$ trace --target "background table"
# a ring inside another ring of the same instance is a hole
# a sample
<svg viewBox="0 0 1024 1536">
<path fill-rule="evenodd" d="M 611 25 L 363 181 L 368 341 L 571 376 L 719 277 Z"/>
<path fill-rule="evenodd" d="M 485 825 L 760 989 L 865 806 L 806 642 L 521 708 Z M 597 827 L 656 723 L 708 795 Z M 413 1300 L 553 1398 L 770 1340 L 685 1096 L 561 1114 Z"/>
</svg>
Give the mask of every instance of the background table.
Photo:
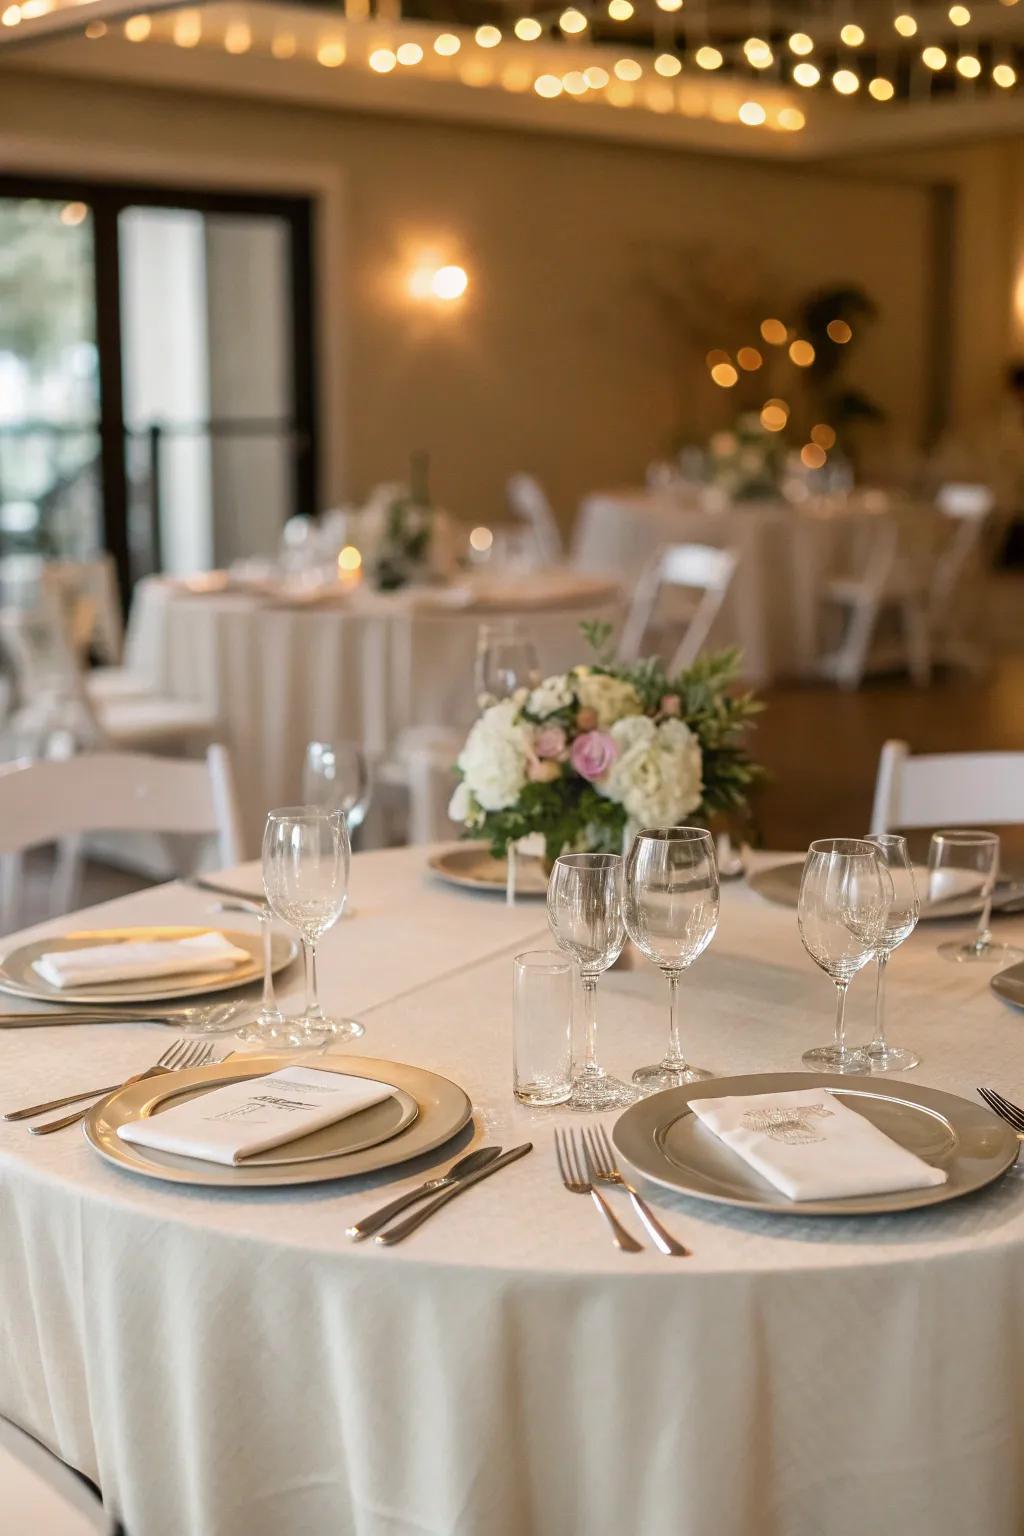
<svg viewBox="0 0 1024 1536">
<path fill-rule="evenodd" d="M 570 1532 L 687 1536 L 1018 1535 L 1023 1523 L 1024 1189 L 1016 1172 L 979 1196 L 924 1213 L 864 1219 L 770 1218 L 655 1193 L 665 1218 L 695 1251 L 689 1261 L 616 1253 L 588 1201 L 565 1195 L 556 1179 L 550 1128 L 579 1118 L 515 1106 L 510 1093 L 511 955 L 545 941 L 543 905 L 503 903 L 433 884 L 418 849 L 357 856 L 352 881 L 356 913 L 324 939 L 324 1002 L 362 1013 L 368 1030 L 359 1052 L 416 1063 L 455 1078 L 472 1095 L 478 1141 L 535 1144 L 534 1154 L 462 1198 L 399 1249 L 349 1244 L 345 1225 L 426 1175 L 424 1166 L 317 1188 L 232 1195 L 145 1183 L 100 1162 L 76 1131 L 34 1141 L 22 1125 L 0 1123 L 0 1410 L 99 1481 L 135 1536 L 281 1536 L 281 1532 L 564 1536 Z M 793 911 L 768 904 L 741 885 L 726 887 L 719 936 L 683 982 L 684 1037 L 696 1061 L 724 1072 L 789 1069 L 831 1029 L 832 986 L 801 951 Z M 920 1049 L 924 1064 L 909 1080 L 971 1095 L 984 1082 L 1024 1100 L 1023 1016 L 990 994 L 987 970 L 941 963 L 931 925 L 895 956 L 890 981 L 892 1038 Z M 6 1031 L 1 1109 L 149 1065 L 168 1037 L 158 1026 Z M 663 981 L 647 966 L 609 974 L 602 984 L 602 1057 L 623 1073 L 664 1046 L 667 1008 Z M 207 909 L 200 894 L 173 885 L 92 911 L 88 922 L 198 921 Z M 851 994 L 850 1029 L 862 1038 L 869 1028 L 871 979 L 860 979 Z M 999 932 L 1024 938 L 1024 922 L 1005 920 Z"/>
</svg>

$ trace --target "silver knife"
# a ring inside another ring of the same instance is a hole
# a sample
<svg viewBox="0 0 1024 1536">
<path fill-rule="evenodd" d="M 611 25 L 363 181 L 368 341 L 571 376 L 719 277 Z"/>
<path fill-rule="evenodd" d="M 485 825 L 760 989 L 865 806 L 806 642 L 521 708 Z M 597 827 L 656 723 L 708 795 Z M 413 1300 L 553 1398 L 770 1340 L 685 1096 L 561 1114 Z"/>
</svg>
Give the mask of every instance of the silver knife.
<svg viewBox="0 0 1024 1536">
<path fill-rule="evenodd" d="M 265 896 L 231 887 L 203 876 L 196 875 L 188 878 L 184 883 L 191 885 L 198 889 L 212 893 L 229 899 L 248 903 L 265 908 L 268 904 Z"/>
<path fill-rule="evenodd" d="M 502 1150 L 500 1146 L 479 1148 L 456 1162 L 445 1175 L 431 1179 L 404 1195 L 397 1198 L 362 1220 L 345 1229 L 346 1235 L 357 1241 L 373 1235 L 410 1205 L 432 1193 L 448 1188 L 498 1158 Z"/>
<path fill-rule="evenodd" d="M 471 1174 L 435 1197 L 423 1209 L 376 1236 L 375 1241 L 380 1244 L 389 1245 L 402 1241 L 447 1203 L 472 1185 L 488 1177 L 532 1151 L 532 1143 L 525 1143 L 496 1158 L 486 1166 Z"/>
</svg>

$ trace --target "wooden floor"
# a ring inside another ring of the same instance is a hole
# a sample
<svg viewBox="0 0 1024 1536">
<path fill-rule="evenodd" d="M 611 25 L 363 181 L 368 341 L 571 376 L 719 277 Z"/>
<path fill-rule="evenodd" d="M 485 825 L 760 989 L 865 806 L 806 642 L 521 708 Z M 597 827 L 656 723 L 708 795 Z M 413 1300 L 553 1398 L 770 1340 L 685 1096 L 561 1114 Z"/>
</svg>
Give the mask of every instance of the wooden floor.
<svg viewBox="0 0 1024 1536">
<path fill-rule="evenodd" d="M 867 829 L 879 754 L 885 739 L 905 739 L 914 751 L 1024 750 L 1024 651 L 1000 655 L 987 675 L 977 677 L 959 673 L 939 677 L 931 687 L 919 690 L 901 678 L 874 680 L 855 693 L 822 686 L 784 687 L 764 694 L 768 706 L 753 739 L 753 753 L 772 777 L 757 796 L 756 814 L 763 846 L 802 851 L 815 837 L 857 835 Z M 1004 847 L 1016 862 L 1024 862 L 1024 827 L 1004 832 Z"/>
</svg>

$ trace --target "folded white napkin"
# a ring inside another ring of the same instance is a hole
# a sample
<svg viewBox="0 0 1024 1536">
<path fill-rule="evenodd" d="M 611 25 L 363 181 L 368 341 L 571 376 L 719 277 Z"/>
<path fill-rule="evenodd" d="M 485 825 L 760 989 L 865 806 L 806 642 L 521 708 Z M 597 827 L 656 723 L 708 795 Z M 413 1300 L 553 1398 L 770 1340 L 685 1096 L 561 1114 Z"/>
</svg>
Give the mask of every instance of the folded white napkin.
<svg viewBox="0 0 1024 1536">
<path fill-rule="evenodd" d="M 760 1095 L 692 1099 L 690 1106 L 701 1122 L 749 1165 L 792 1201 L 840 1198 L 940 1185 L 948 1180 L 945 1170 L 931 1166 L 893 1141 L 867 1119 L 821 1088 Z"/>
<path fill-rule="evenodd" d="M 393 1096 L 392 1085 L 327 1070 L 289 1067 L 265 1076 L 227 1085 L 149 1117 L 120 1126 L 117 1134 L 125 1141 L 182 1155 L 225 1164 L 236 1164 L 253 1155 L 287 1143 Z"/>
<path fill-rule="evenodd" d="M 226 966 L 252 960 L 248 952 L 230 943 L 220 932 L 210 932 L 180 940 L 126 942 L 45 953 L 33 962 L 33 969 L 48 983 L 59 988 L 103 983 L 120 980 L 143 979 L 174 974 L 223 970 Z"/>
</svg>

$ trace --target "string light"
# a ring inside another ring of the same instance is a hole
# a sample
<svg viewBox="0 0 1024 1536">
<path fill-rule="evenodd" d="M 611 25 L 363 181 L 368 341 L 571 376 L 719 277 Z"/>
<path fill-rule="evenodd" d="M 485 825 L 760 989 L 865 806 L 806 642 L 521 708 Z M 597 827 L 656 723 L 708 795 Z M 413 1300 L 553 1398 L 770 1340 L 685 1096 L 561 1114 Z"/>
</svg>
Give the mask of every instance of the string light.
<svg viewBox="0 0 1024 1536">
<path fill-rule="evenodd" d="M 852 329 L 846 321 L 841 319 L 834 319 L 827 324 L 826 331 L 829 338 L 836 344 L 847 344 L 852 338 Z"/>
<path fill-rule="evenodd" d="M 700 68 L 710 71 L 716 70 L 722 66 L 723 60 L 723 54 L 716 48 L 706 45 L 698 49 L 694 60 Z"/>
<path fill-rule="evenodd" d="M 971 20 L 971 13 L 967 6 L 960 4 L 955 4 L 948 10 L 948 16 L 951 23 L 959 28 L 968 25 Z"/>
<path fill-rule="evenodd" d="M 711 370 L 711 377 L 714 383 L 722 388 L 732 388 L 738 381 L 739 376 L 735 367 L 730 363 L 717 363 Z"/>
<path fill-rule="evenodd" d="M 788 45 L 791 51 L 800 56 L 808 55 L 813 51 L 814 43 L 810 36 L 805 33 L 798 32 L 791 35 L 788 41 Z"/>
<path fill-rule="evenodd" d="M 327 40 L 319 44 L 317 51 L 317 60 L 323 66 L 329 68 L 339 67 L 345 62 L 346 52 L 344 43 L 339 40 Z M 403 50 L 409 48 L 416 48 L 420 59 L 423 51 L 413 44 L 404 44 L 398 51 L 399 62 L 418 62 L 418 59 L 402 59 Z"/>
<path fill-rule="evenodd" d="M 857 47 L 863 44 L 865 40 L 864 30 L 858 24 L 848 24 L 841 27 L 840 36 L 843 43 L 851 47 Z"/>
<path fill-rule="evenodd" d="M 683 6 L 683 0 L 656 0 L 656 4 L 663 12 L 672 13 L 679 11 Z"/>
<path fill-rule="evenodd" d="M 776 432 L 783 430 L 787 426 L 789 412 L 784 402 L 777 400 L 769 400 L 762 408 L 760 414 L 760 423 L 767 431 Z"/>
<path fill-rule="evenodd" d="M 873 99 L 880 101 L 889 101 L 894 97 L 895 91 L 893 83 L 884 77 L 875 77 L 869 82 L 868 90 Z"/>
<path fill-rule="evenodd" d="M 820 79 L 820 71 L 816 66 L 808 62 L 800 62 L 793 68 L 793 79 L 798 85 L 809 88 L 817 85 Z"/>
<path fill-rule="evenodd" d="M 534 91 L 543 98 L 552 99 L 562 94 L 562 82 L 555 76 L 551 74 L 543 74 L 534 81 Z"/>
<path fill-rule="evenodd" d="M 494 535 L 488 527 L 482 525 L 472 529 L 469 535 L 469 543 L 472 549 L 479 553 L 485 552 L 491 549 L 494 541 Z"/>
<path fill-rule="evenodd" d="M 561 30 L 570 35 L 582 33 L 588 25 L 586 16 L 580 11 L 574 7 L 569 7 L 560 15 L 559 24 Z"/>
<path fill-rule="evenodd" d="M 682 63 L 676 55 L 664 53 L 655 58 L 654 70 L 663 77 L 668 78 L 674 77 L 682 71 Z"/>
<path fill-rule="evenodd" d="M 822 423 L 812 427 L 810 434 L 811 441 L 824 450 L 831 450 L 836 442 L 836 432 L 830 425 Z"/>
<path fill-rule="evenodd" d="M 773 61 L 773 53 L 768 43 L 759 38 L 751 37 L 743 45 L 745 57 L 752 68 L 763 69 L 770 67 Z"/>
<path fill-rule="evenodd" d="M 186 49 L 195 47 L 199 44 L 202 34 L 202 21 L 200 12 L 193 10 L 179 12 L 175 17 L 172 28 L 172 40 L 176 46 Z"/>
<path fill-rule="evenodd" d="M 144 15 L 135 15 L 128 18 L 124 24 L 124 34 L 127 40 L 134 42 L 141 42 L 146 40 L 150 35 L 152 27 L 151 17 Z M 229 46 L 225 37 L 225 47 Z"/>
<path fill-rule="evenodd" d="M 408 42 L 400 45 L 396 51 L 396 57 L 399 65 L 406 66 L 415 66 L 423 60 L 423 49 L 418 43 Z"/>
<path fill-rule="evenodd" d="M 737 353 L 737 361 L 741 369 L 750 372 L 760 369 L 764 361 L 761 353 L 755 348 L 748 346 L 742 346 Z"/>
<path fill-rule="evenodd" d="M 1001 62 L 993 68 L 992 75 L 994 83 L 1005 89 L 1012 87 L 1016 83 L 1017 75 L 1012 66 Z"/>
<path fill-rule="evenodd" d="M 397 61 L 396 55 L 391 49 L 382 48 L 373 51 L 369 56 L 368 61 L 369 67 L 377 73 L 389 73 L 396 67 Z"/>
<path fill-rule="evenodd" d="M 771 345 L 780 346 L 786 342 L 788 334 L 786 326 L 779 319 L 769 318 L 760 323 L 760 333 L 764 341 Z"/>
<path fill-rule="evenodd" d="M 534 17 L 523 17 L 516 21 L 514 28 L 515 36 L 522 41 L 529 42 L 537 40 L 541 35 L 543 30 L 539 22 Z"/>
<path fill-rule="evenodd" d="M 581 96 L 589 89 L 588 84 L 583 73 L 577 70 L 566 73 L 562 78 L 563 90 L 573 96 Z"/>
<path fill-rule="evenodd" d="M 634 7 L 630 0 L 609 0 L 608 13 L 611 19 L 617 21 L 627 21 L 634 15 Z"/>
<path fill-rule="evenodd" d="M 252 45 L 252 32 L 248 24 L 244 22 L 232 22 L 226 29 L 224 39 L 224 48 L 228 53 L 236 56 L 244 54 L 249 51 Z"/>
<path fill-rule="evenodd" d="M 21 20 L 21 11 L 20 6 L 15 3 L 6 7 L 0 15 L 0 21 L 4 26 L 11 27 L 17 26 Z"/>
<path fill-rule="evenodd" d="M 981 73 L 981 64 L 978 58 L 972 55 L 964 55 L 957 59 L 956 68 L 958 73 L 966 79 L 976 79 Z"/>
<path fill-rule="evenodd" d="M 435 40 L 433 46 L 435 52 L 441 57 L 451 57 L 459 52 L 462 45 L 461 40 L 457 35 L 450 33 L 441 33 Z"/>
<path fill-rule="evenodd" d="M 822 468 L 827 461 L 827 454 L 818 444 L 808 443 L 801 448 L 800 455 L 801 460 L 805 467 L 816 470 Z"/>
<path fill-rule="evenodd" d="M 619 80 L 627 82 L 634 82 L 641 78 L 643 72 L 640 63 L 630 58 L 624 58 L 617 61 L 613 67 L 614 74 Z"/>
<path fill-rule="evenodd" d="M 918 32 L 918 25 L 916 20 L 911 14 L 901 13 L 894 18 L 893 25 L 898 34 L 905 38 L 913 37 Z"/>
<path fill-rule="evenodd" d="M 790 359 L 797 367 L 808 367 L 812 365 L 816 356 L 814 346 L 809 342 L 798 338 L 790 344 L 788 351 Z"/>
<path fill-rule="evenodd" d="M 607 71 L 601 66 L 590 66 L 584 73 L 584 77 L 591 89 L 602 89 L 608 85 L 610 77 Z"/>
<path fill-rule="evenodd" d="M 848 69 L 839 69 L 832 76 L 832 84 L 836 91 L 844 95 L 853 95 L 859 88 L 860 82 L 858 76 L 852 71 Z"/>
<path fill-rule="evenodd" d="M 761 126 L 766 120 L 766 110 L 760 103 L 752 101 L 743 102 L 738 111 L 739 121 L 748 126 Z"/>
<path fill-rule="evenodd" d="M 346 545 L 340 551 L 337 558 L 339 571 L 352 572 L 359 570 L 362 565 L 362 556 L 358 548 L 352 545 Z"/>
<path fill-rule="evenodd" d="M 947 56 L 944 50 L 937 46 L 929 46 L 922 51 L 921 58 L 926 67 L 934 71 L 940 71 L 947 64 Z"/>
<path fill-rule="evenodd" d="M 280 61 L 288 60 L 294 57 L 297 51 L 297 42 L 295 36 L 289 32 L 274 35 L 270 45 L 270 50 L 273 57 Z"/>
<path fill-rule="evenodd" d="M 498 46 L 502 39 L 501 31 L 496 26 L 485 24 L 477 28 L 475 34 L 475 42 L 482 48 L 492 48 Z"/>
<path fill-rule="evenodd" d="M 783 107 L 778 114 L 778 123 L 781 128 L 787 131 L 799 131 L 803 129 L 806 123 L 806 117 L 800 109 L 795 107 Z"/>
</svg>

